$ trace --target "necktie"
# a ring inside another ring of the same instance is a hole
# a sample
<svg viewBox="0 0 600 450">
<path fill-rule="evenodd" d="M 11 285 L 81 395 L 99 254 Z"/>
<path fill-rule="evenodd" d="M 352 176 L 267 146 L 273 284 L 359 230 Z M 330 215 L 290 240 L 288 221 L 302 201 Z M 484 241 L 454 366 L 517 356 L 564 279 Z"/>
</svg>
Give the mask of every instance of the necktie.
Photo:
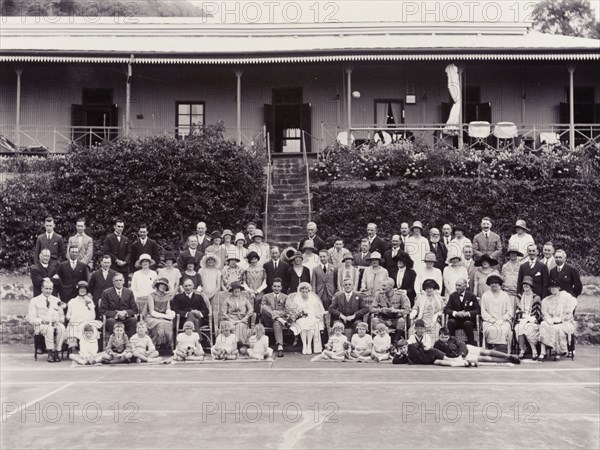
<svg viewBox="0 0 600 450">
<path fill-rule="evenodd" d="M 121 235 L 117 235 L 117 239 L 119 243 L 121 239 Z"/>
<path fill-rule="evenodd" d="M 47 237 L 48 241 L 49 239 L 50 241 L 52 236 L 48 234 Z"/>
<path fill-rule="evenodd" d="M 276 260 L 274 263 L 274 269 L 277 270 L 278 264 L 278 263 Z"/>
<path fill-rule="evenodd" d="M 437 250 L 437 243 L 433 243 L 434 252 L 438 251 Z"/>
<path fill-rule="evenodd" d="M 485 236 L 486 240 L 488 240 L 488 234 L 486 231 Z"/>
<path fill-rule="evenodd" d="M 323 272 L 326 273 L 327 272 L 327 268 L 324 264 L 323 268 Z"/>
<path fill-rule="evenodd" d="M 72 270 L 74 270 L 76 266 L 76 261 L 71 260 L 70 263 Z"/>
</svg>

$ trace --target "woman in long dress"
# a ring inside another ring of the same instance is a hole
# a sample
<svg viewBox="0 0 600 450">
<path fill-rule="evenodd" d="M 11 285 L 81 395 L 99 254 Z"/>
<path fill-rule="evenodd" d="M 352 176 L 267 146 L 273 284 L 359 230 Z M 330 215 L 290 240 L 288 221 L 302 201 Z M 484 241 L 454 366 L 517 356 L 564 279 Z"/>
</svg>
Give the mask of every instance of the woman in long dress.
<svg viewBox="0 0 600 450">
<path fill-rule="evenodd" d="M 415 288 L 417 289 L 417 293 L 421 293 L 425 291 L 422 288 L 424 281 L 429 279 L 436 281 L 439 290 L 443 284 L 443 278 L 442 271 L 434 267 L 434 264 L 438 261 L 435 253 L 431 252 L 427 252 L 424 257 L 422 261 L 423 266 L 420 271 L 416 269 L 417 277 L 415 283 Z"/>
<path fill-rule="evenodd" d="M 260 308 L 262 297 L 267 286 L 266 279 L 266 271 L 260 263 L 260 257 L 255 251 L 250 251 L 247 256 L 249 264 L 248 268 L 242 273 L 241 280 L 242 284 L 244 287 L 252 297 L 255 311 L 260 311 Z"/>
<path fill-rule="evenodd" d="M 541 302 L 540 297 L 533 293 L 532 289 L 533 285 L 533 279 L 529 276 L 525 276 L 522 282 L 523 292 L 518 300 L 517 309 L 517 314 L 520 316 L 515 326 L 515 333 L 518 339 L 520 351 L 518 356 L 521 360 L 524 356 L 526 348 L 526 341 L 529 342 L 532 352 L 532 360 L 538 360 L 537 345 L 539 338 L 539 325 L 542 316 L 541 307 Z"/>
<path fill-rule="evenodd" d="M 254 311 L 253 307 L 246 296 L 241 294 L 244 288 L 239 282 L 235 282 L 230 285 L 229 294 L 224 303 L 221 313 L 221 320 L 226 320 L 233 326 L 237 341 L 246 343 L 249 336 L 249 323 Z"/>
<path fill-rule="evenodd" d="M 303 346 L 302 354 L 309 355 L 314 352 L 319 354 L 322 350 L 322 345 L 320 336 L 320 332 L 324 329 L 324 316 L 325 312 L 321 300 L 312 292 L 312 288 L 310 284 L 306 282 L 302 282 L 298 287 L 298 291 L 290 295 L 286 301 L 293 302 L 301 312 L 300 317 L 297 318 L 290 328 L 296 335 L 300 334 Z"/>
<path fill-rule="evenodd" d="M 483 332 L 486 343 L 496 345 L 503 345 L 508 346 L 510 339 L 511 331 L 511 323 L 513 315 L 513 303 L 506 292 L 502 291 L 501 288 L 503 281 L 501 277 L 497 275 L 491 275 L 486 282 L 491 289 L 483 294 L 480 302 L 481 308 L 481 316 L 483 320 Z M 511 352 L 508 348 L 506 352 Z"/>
<path fill-rule="evenodd" d="M 206 253 L 203 257 L 200 263 L 201 268 L 198 273 L 200 274 L 202 290 L 209 300 L 212 308 L 212 314 L 214 318 L 218 318 L 221 306 L 219 303 L 217 294 L 221 291 L 222 285 L 222 271 L 218 268 L 221 264 L 221 262 L 218 255 Z"/>
<path fill-rule="evenodd" d="M 235 242 L 234 240 L 235 248 L 233 249 L 229 249 L 228 251 L 232 252 L 227 255 L 235 255 L 239 261 L 239 266 L 243 271 L 248 267 L 248 263 L 246 257 L 248 253 L 248 249 L 245 247 L 246 241 L 244 234 L 242 232 L 238 232 L 235 236 Z"/>
<path fill-rule="evenodd" d="M 508 253 L 509 260 L 502 266 L 501 275 L 504 280 L 504 290 L 509 296 L 513 302 L 513 311 L 515 310 L 518 302 L 517 292 L 518 294 L 518 277 L 519 269 L 521 264 L 520 259 L 523 255 L 516 246 L 508 249 L 507 255 Z"/>
<path fill-rule="evenodd" d="M 287 275 L 289 282 L 288 294 L 291 294 L 297 292 L 298 288 L 301 283 L 305 282 L 310 284 L 311 280 L 311 274 L 310 269 L 303 264 L 303 255 L 301 251 L 297 251 L 293 257 L 293 264 L 288 268 Z"/>
<path fill-rule="evenodd" d="M 151 338 L 155 346 L 165 346 L 172 349 L 173 331 L 173 320 L 175 317 L 175 312 L 170 309 L 170 301 L 172 296 L 169 290 L 169 281 L 165 278 L 159 278 L 153 283 L 154 291 L 148 297 L 147 309 L 148 313 L 145 320 Z"/>
<path fill-rule="evenodd" d="M 422 319 L 425 323 L 426 331 L 431 337 L 433 343 L 437 339 L 441 325 L 441 318 L 445 304 L 444 300 L 440 294 L 440 287 L 436 280 L 428 279 L 423 282 L 422 288 L 423 292 L 417 295 L 414 305 L 410 314 L 410 318 L 412 323 L 411 327 L 409 331 L 409 336 L 414 334 L 414 325 L 415 319 Z"/>
<path fill-rule="evenodd" d="M 561 354 L 568 352 L 567 340 L 569 335 L 573 336 L 576 330 L 576 323 L 574 320 L 574 312 L 577 305 L 577 299 L 567 292 L 561 291 L 557 280 L 552 280 L 550 284 L 550 295 L 544 298 L 542 302 L 542 312 L 543 320 L 540 325 L 541 359 L 545 359 L 547 350 L 550 348 L 555 351 L 555 360 L 559 359 Z"/>
<path fill-rule="evenodd" d="M 445 295 L 446 303 L 451 293 L 452 294 L 456 289 L 456 282 L 460 279 L 468 280 L 468 272 L 463 262 L 462 251 L 458 252 L 458 246 L 452 247 L 455 251 L 451 253 L 449 248 L 448 257 L 446 263 L 450 264 L 444 268 L 443 275 L 443 279 L 445 290 Z"/>
<path fill-rule="evenodd" d="M 135 264 L 135 267 L 140 268 L 132 275 L 131 288 L 136 300 L 142 320 L 146 316 L 148 296 L 154 291 L 154 283 L 158 276 L 156 272 L 150 269 L 151 266 L 155 264 L 155 262 L 149 254 L 141 254 Z"/>
</svg>

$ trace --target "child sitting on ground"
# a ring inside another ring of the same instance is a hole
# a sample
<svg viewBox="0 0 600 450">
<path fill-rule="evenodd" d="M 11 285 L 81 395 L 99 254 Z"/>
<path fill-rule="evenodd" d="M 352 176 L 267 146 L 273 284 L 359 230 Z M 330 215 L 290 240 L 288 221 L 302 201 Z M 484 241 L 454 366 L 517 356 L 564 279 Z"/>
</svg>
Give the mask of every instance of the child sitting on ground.
<svg viewBox="0 0 600 450">
<path fill-rule="evenodd" d="M 448 358 L 457 358 L 462 357 L 473 366 L 477 366 L 479 362 L 490 362 L 501 363 L 510 362 L 516 364 L 520 364 L 521 362 L 517 355 L 511 355 L 494 350 L 489 350 L 467 344 L 457 340 L 455 337 L 451 337 L 448 329 L 444 327 L 440 329 L 439 339 L 435 343 L 434 348 L 441 350 Z"/>
<path fill-rule="evenodd" d="M 232 334 L 232 324 L 228 321 L 222 321 L 219 326 L 220 332 L 215 341 L 215 343 L 211 349 L 211 354 L 214 360 L 234 360 L 238 358 L 239 353 L 235 334 Z"/>
<path fill-rule="evenodd" d="M 145 362 L 152 363 L 157 363 L 163 361 L 155 347 L 151 339 L 147 334 L 148 329 L 144 322 L 138 322 L 136 329 L 136 334 L 131 337 L 130 342 L 132 349 L 132 355 L 137 363 Z"/>
<path fill-rule="evenodd" d="M 269 339 L 266 335 L 264 325 L 259 323 L 255 326 L 254 330 L 254 334 L 249 338 L 249 348 L 248 353 L 251 358 L 261 360 L 273 361 L 273 350 L 269 346 Z"/>
<path fill-rule="evenodd" d="M 78 364 L 83 365 L 90 365 L 99 363 L 102 359 L 102 354 L 98 353 L 98 341 L 96 328 L 89 324 L 86 324 L 83 329 L 83 335 L 79 345 L 79 354 L 70 353 L 69 358 L 74 361 L 74 365 Z"/>
<path fill-rule="evenodd" d="M 431 339 L 430 335 L 426 333 L 426 326 L 423 320 L 419 319 L 415 321 L 415 333 L 409 339 L 407 343 L 407 355 L 409 364 L 450 366 L 465 367 L 470 367 L 469 362 L 460 358 L 449 358 L 441 351 L 432 347 Z"/>
<path fill-rule="evenodd" d="M 371 358 L 376 362 L 378 362 L 390 359 L 391 339 L 389 335 L 387 326 L 383 323 L 379 323 L 376 328 L 376 335 L 373 339 L 373 348 L 371 354 Z"/>
<path fill-rule="evenodd" d="M 118 322 L 114 324 L 113 333 L 110 337 L 105 351 L 101 353 L 103 363 L 113 364 L 126 363 L 128 364 L 133 355 L 129 340 L 129 339 L 125 333 L 124 323 Z"/>
<path fill-rule="evenodd" d="M 194 331 L 194 323 L 190 321 L 186 321 L 183 326 L 183 332 L 177 335 L 177 345 L 175 351 L 175 361 L 204 361 L 204 351 L 200 343 L 200 337 L 198 333 Z"/>
<path fill-rule="evenodd" d="M 356 333 L 352 336 L 351 343 L 351 348 L 348 359 L 356 361 L 369 362 L 373 346 L 373 339 L 371 335 L 367 334 L 368 325 L 364 322 L 359 322 L 356 326 Z"/>
<path fill-rule="evenodd" d="M 321 354 L 317 355 L 311 359 L 311 362 L 315 362 L 321 360 L 327 360 L 344 361 L 345 359 L 348 340 L 344 333 L 345 328 L 343 322 L 336 321 L 333 325 L 332 329 L 333 333 L 330 337 Z"/>
</svg>

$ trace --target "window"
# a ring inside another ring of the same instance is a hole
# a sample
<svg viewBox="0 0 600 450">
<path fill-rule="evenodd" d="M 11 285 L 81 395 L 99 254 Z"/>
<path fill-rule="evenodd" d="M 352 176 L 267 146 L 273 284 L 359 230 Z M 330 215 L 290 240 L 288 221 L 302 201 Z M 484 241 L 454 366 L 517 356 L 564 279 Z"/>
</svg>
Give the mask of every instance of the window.
<svg viewBox="0 0 600 450">
<path fill-rule="evenodd" d="M 192 127 L 203 127 L 205 118 L 205 106 L 204 102 L 176 102 L 176 134 L 180 137 L 185 137 L 190 134 Z"/>
<path fill-rule="evenodd" d="M 404 122 L 404 109 L 402 100 L 390 99 L 375 99 L 375 123 L 377 126 L 382 128 L 393 127 Z"/>
</svg>

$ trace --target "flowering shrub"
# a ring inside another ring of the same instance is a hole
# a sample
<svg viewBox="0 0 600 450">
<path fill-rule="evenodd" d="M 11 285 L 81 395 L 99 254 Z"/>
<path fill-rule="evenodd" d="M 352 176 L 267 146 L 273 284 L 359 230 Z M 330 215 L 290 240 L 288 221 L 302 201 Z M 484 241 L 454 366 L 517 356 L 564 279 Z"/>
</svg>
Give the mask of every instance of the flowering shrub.
<svg viewBox="0 0 600 450">
<path fill-rule="evenodd" d="M 449 176 L 461 178 L 535 180 L 565 178 L 589 178 L 600 173 L 600 149 L 598 145 L 590 145 L 577 148 L 573 151 L 560 145 L 542 146 L 535 152 L 523 147 L 500 149 L 489 148 L 481 149 L 465 147 L 459 148 L 428 146 L 419 141 L 403 141 L 385 146 L 371 146 L 363 145 L 356 148 L 351 148 L 338 144 L 331 145 L 322 153 L 313 168 L 315 179 L 332 181 L 347 178 L 366 180 L 382 180 L 392 178 L 421 179 L 436 176 Z"/>
<path fill-rule="evenodd" d="M 65 163 L 66 158 L 66 154 L 52 154 L 47 156 L 27 156 L 23 155 L 13 156 L 0 156 L 0 172 L 15 173 L 35 173 L 50 172 L 58 168 Z"/>
</svg>

